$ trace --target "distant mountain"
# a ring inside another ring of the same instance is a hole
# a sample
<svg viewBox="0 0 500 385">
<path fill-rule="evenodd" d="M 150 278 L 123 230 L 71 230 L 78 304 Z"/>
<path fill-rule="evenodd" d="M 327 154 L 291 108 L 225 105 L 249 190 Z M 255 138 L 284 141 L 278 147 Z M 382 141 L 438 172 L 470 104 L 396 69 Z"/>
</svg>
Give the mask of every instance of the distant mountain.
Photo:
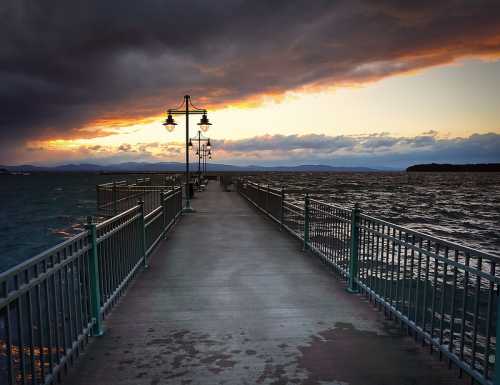
<svg viewBox="0 0 500 385">
<path fill-rule="evenodd" d="M 415 165 L 411 166 L 406 169 L 407 172 L 500 172 L 500 163 L 473 164 L 442 164 L 433 163 L 429 164 L 423 164 Z"/>
<path fill-rule="evenodd" d="M 103 165 L 89 164 L 85 163 L 81 164 L 68 164 L 56 166 L 37 166 L 28 164 L 12 166 L 0 166 L 2 168 L 11 172 L 155 172 L 176 171 L 183 172 L 186 164 L 178 162 L 159 162 L 155 163 L 143 162 L 126 162 L 117 164 Z M 267 172 L 271 171 L 288 172 L 362 172 L 379 171 L 379 170 L 366 167 L 340 167 L 324 165 L 273 166 L 259 166 L 255 165 L 243 166 L 228 165 L 224 164 L 211 163 L 207 165 L 208 171 L 220 171 L 249 172 L 256 171 Z M 191 170 L 197 170 L 198 164 L 193 162 L 190 166 Z"/>
</svg>

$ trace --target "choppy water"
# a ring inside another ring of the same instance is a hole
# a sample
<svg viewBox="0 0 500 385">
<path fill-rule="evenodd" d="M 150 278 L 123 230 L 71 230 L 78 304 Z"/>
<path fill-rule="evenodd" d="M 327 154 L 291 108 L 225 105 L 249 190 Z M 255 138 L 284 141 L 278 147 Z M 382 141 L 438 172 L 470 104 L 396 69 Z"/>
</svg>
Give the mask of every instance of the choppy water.
<svg viewBox="0 0 500 385">
<path fill-rule="evenodd" d="M 63 239 L 81 230 L 86 216 L 95 214 L 95 183 L 101 183 L 109 179 L 98 175 L 90 174 L 54 174 L 48 175 L 34 174 L 27 176 L 0 176 L 0 271 L 5 269 L 30 257 L 59 242 Z"/>
<path fill-rule="evenodd" d="M 81 231 L 88 215 L 96 215 L 96 184 L 112 181 L 112 176 L 101 175 L 89 173 L 70 173 L 66 174 L 39 174 L 8 176 L 0 175 L 0 272 L 18 263 L 31 257 L 44 250 Z M 133 181 L 136 176 L 130 175 L 125 178 L 114 178 Z"/>
<path fill-rule="evenodd" d="M 305 189 L 316 192 L 310 196 L 348 207 L 357 202 L 361 205 L 362 210 L 372 215 L 416 230 L 488 252 L 500 256 L 500 173 L 393 173 L 319 173 L 274 174 L 263 176 L 257 176 L 252 179 L 257 182 L 268 183 L 272 186 Z M 302 204 L 303 194 L 293 193 L 289 198 Z"/>
<path fill-rule="evenodd" d="M 392 173 L 304 173 L 286 174 L 274 173 L 253 178 L 279 188 L 282 184 L 295 188 L 309 188 L 319 192 L 312 196 L 347 206 L 359 202 L 363 210 L 383 219 L 480 249 L 500 256 L 500 173 L 430 173 L 420 174 Z M 87 173 L 83 174 L 34 174 L 27 176 L 0 176 L 0 271 L 31 257 L 81 230 L 86 216 L 95 214 L 95 184 L 111 181 L 112 177 Z M 300 200 L 300 194 L 293 194 L 290 198 Z M 134 175 L 127 178 L 133 181 Z"/>
</svg>

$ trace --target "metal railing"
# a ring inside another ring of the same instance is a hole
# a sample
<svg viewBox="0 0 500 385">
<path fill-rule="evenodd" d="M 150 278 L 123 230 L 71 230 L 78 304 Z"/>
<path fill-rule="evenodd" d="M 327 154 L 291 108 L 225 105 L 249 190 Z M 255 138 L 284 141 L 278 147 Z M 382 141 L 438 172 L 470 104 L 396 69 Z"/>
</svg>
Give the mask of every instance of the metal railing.
<svg viewBox="0 0 500 385">
<path fill-rule="evenodd" d="M 57 381 L 79 355 L 88 340 L 89 335 L 102 335 L 102 321 L 142 266 L 147 266 L 149 255 L 180 215 L 182 206 L 182 193 L 179 187 L 166 193 L 161 193 L 159 206 L 146 215 L 142 202 L 99 224 L 92 223 L 90 216 L 85 231 L 1 274 L 0 279 L 0 384 L 50 384 Z"/>
<path fill-rule="evenodd" d="M 178 186 L 177 178 L 173 177 L 165 177 L 163 181 L 163 185 L 151 185 L 151 178 L 143 178 L 136 179 L 135 183 L 129 184 L 126 180 L 101 184 L 96 186 L 96 193 L 97 211 L 100 216 L 107 217 L 111 217 L 116 215 L 135 206 L 138 200 L 143 200 L 145 212 L 148 213 L 160 206 L 160 195 L 167 187 L 172 190 Z"/>
<path fill-rule="evenodd" d="M 243 180 L 237 180 L 237 191 L 255 206 L 269 216 L 283 228 L 302 241 L 304 249 L 309 249 L 348 282 L 348 291 L 355 293 L 361 292 L 390 317 L 396 319 L 413 337 L 429 347 L 430 352 L 436 351 L 441 359 L 444 355 L 449 362 L 468 374 L 475 381 L 482 384 L 500 384 L 500 358 L 500 346 L 496 342 L 496 336 L 500 334 L 500 324 L 498 316 L 500 309 L 500 271 L 498 257 L 467 247 L 403 227 L 362 213 L 356 205 L 352 210 L 304 196 L 304 205 L 300 206 L 286 201 L 286 190 L 273 189 Z"/>
</svg>

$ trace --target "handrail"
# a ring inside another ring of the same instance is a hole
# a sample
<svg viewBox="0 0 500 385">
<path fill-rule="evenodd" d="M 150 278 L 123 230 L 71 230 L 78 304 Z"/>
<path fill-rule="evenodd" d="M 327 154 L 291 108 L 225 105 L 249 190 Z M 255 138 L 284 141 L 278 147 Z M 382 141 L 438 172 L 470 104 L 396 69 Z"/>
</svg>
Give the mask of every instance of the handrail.
<svg viewBox="0 0 500 385">
<path fill-rule="evenodd" d="M 22 270 L 25 270 L 35 265 L 44 259 L 47 255 L 56 253 L 58 251 L 68 246 L 86 235 L 86 231 L 84 231 L 75 235 L 52 247 L 16 265 L 1 273 L 0 274 L 0 285 L 7 279 L 11 277 L 12 275 L 17 274 Z"/>
<path fill-rule="evenodd" d="M 281 192 L 278 203 L 269 201 L 277 195 L 265 186 L 239 178 L 236 184 L 237 191 L 258 209 L 268 215 L 284 229 L 300 240 L 304 247 L 319 257 L 343 278 L 348 279 L 348 290 L 354 293 L 361 292 L 376 306 L 391 314 L 419 339 L 441 354 L 479 383 L 485 385 L 500 385 L 500 344 L 496 339 L 500 326 L 500 260 L 498 256 L 386 221 L 360 212 L 358 206 L 348 209 L 339 205 L 304 196 L 304 206 L 295 205 L 286 200 L 285 187 Z M 491 362 L 490 356 L 495 356 L 495 362 Z"/>
<path fill-rule="evenodd" d="M 177 190 L 176 182 L 176 178 L 172 177 L 165 177 L 162 184 L 152 184 L 151 178 L 137 178 L 133 184 L 125 180 L 114 182 L 100 184 L 96 186 L 96 199 L 97 213 L 101 216 L 110 218 L 125 210 L 137 205 L 137 201 L 140 199 L 144 201 L 144 209 L 147 214 L 160 205 L 160 194 L 169 191 Z"/>
<path fill-rule="evenodd" d="M 7 371 L 0 375 L 0 382 L 11 385 L 24 383 L 51 384 L 78 357 L 82 348 L 87 344 L 89 335 L 99 335 L 103 333 L 101 323 L 132 280 L 142 267 L 146 267 L 149 256 L 164 236 L 178 219 L 182 210 L 182 189 L 176 188 L 166 193 L 160 192 L 157 204 L 146 214 L 144 203 L 137 204 L 98 224 L 90 222 L 82 232 L 0 274 L 0 348 Z"/>
<path fill-rule="evenodd" d="M 374 222 L 386 225 L 405 232 L 411 234 L 428 239 L 453 248 L 458 249 L 462 251 L 475 254 L 475 255 L 494 260 L 500 261 L 500 257 L 480 250 L 473 249 L 473 248 L 450 241 L 421 232 L 399 225 L 365 214 L 361 214 L 361 216 Z"/>
</svg>

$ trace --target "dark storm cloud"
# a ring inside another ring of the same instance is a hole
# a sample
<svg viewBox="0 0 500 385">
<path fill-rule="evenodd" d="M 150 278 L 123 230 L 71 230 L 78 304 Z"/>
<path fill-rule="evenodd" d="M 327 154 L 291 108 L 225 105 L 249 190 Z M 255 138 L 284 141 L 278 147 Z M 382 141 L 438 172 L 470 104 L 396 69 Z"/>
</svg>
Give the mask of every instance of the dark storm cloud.
<svg viewBox="0 0 500 385">
<path fill-rule="evenodd" d="M 260 1 L 256 0 L 196 1 L 191 2 L 148 0 L 141 1 L 123 0 L 51 1 L 5 0 L 0 3 L 0 137 L 2 143 L 36 138 L 80 136 L 78 129 L 92 120 L 147 116 L 161 112 L 164 106 L 174 104 L 186 91 L 203 97 L 206 104 L 220 104 L 266 93 L 278 93 L 298 87 L 370 80 L 400 72 L 446 62 L 463 56 L 498 53 L 500 44 L 500 2 L 496 1 L 347 1 Z"/>
</svg>

